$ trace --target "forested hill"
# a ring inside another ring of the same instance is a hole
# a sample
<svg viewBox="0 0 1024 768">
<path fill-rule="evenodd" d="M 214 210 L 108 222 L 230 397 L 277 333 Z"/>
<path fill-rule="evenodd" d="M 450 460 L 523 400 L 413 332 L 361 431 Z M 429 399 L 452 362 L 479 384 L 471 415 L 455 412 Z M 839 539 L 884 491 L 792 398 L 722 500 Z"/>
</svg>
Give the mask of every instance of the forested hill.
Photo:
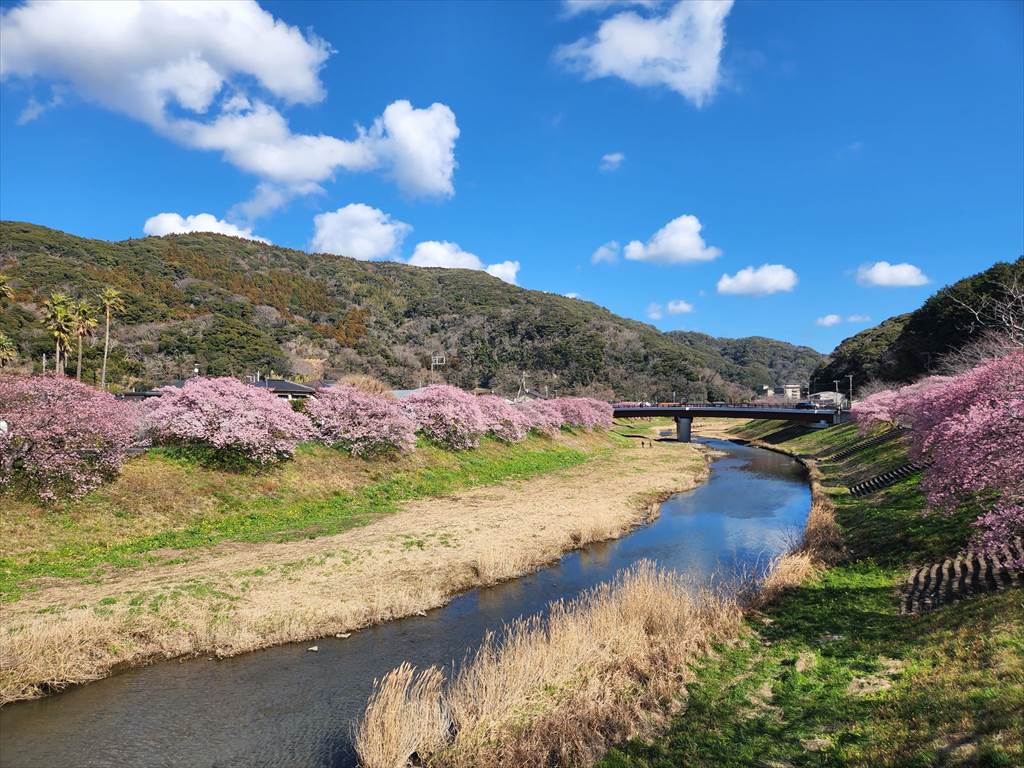
<svg viewBox="0 0 1024 768">
<path fill-rule="evenodd" d="M 988 326 L 970 310 L 990 306 L 991 302 L 1005 300 L 1005 288 L 1015 282 L 1024 289 L 1024 256 L 1013 263 L 999 262 L 987 270 L 945 287 L 930 297 L 923 306 L 912 312 L 894 317 L 844 340 L 812 375 L 816 381 L 830 383 L 852 373 L 858 386 L 871 381 L 908 382 L 928 373 L 940 371 L 947 356 L 975 342 L 985 333 Z"/>
<path fill-rule="evenodd" d="M 121 386 L 149 385 L 177 378 L 197 364 L 203 373 L 243 375 L 258 369 L 314 379 L 329 378 L 351 372 L 370 372 L 399 387 L 443 378 L 462 387 L 480 386 L 515 392 L 524 369 L 528 386 L 627 398 L 722 398 L 739 395 L 729 387 L 777 383 L 802 378 L 821 357 L 808 349 L 759 338 L 722 341 L 697 334 L 664 334 L 649 325 L 617 316 L 592 303 L 509 285 L 481 271 L 417 268 L 395 263 L 365 262 L 328 254 L 314 254 L 221 235 L 201 233 L 110 242 L 86 239 L 28 223 L 4 222 L 0 224 L 0 268 L 9 278 L 16 296 L 0 313 L 0 329 L 15 342 L 22 367 L 38 366 L 53 344 L 42 321 L 42 302 L 54 291 L 92 300 L 108 285 L 125 293 L 126 309 L 114 322 L 110 380 Z M 102 321 L 98 333 L 85 344 L 85 378 L 91 381 L 102 355 Z M 445 366 L 431 374 L 431 354 L 445 354 Z"/>
<path fill-rule="evenodd" d="M 672 331 L 666 334 L 679 343 L 703 354 L 723 357 L 737 367 L 733 380 L 752 388 L 762 384 L 767 384 L 808 383 L 810 372 L 823 362 L 821 353 L 809 347 L 795 345 L 773 339 L 758 336 L 739 338 L 717 338 L 701 333 L 685 331 Z"/>
</svg>

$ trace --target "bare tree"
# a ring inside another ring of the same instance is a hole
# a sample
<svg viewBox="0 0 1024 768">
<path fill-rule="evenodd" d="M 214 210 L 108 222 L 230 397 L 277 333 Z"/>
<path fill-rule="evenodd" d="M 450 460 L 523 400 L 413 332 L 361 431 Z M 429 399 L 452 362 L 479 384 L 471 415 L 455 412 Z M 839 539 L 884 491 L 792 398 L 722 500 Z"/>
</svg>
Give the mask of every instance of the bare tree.
<svg viewBox="0 0 1024 768">
<path fill-rule="evenodd" d="M 948 296 L 953 302 L 966 311 L 974 318 L 975 327 L 984 329 L 1006 339 L 1016 348 L 1024 347 L 1024 280 L 1021 275 L 1015 274 L 1005 282 L 996 283 L 996 291 L 980 296 L 973 304 L 965 301 L 951 291 Z"/>
</svg>

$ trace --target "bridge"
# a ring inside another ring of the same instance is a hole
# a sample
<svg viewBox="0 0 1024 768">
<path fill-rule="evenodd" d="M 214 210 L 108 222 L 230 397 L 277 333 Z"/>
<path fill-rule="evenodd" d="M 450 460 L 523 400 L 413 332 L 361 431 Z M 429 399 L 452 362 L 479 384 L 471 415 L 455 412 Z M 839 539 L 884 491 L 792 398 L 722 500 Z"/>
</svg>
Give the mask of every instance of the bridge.
<svg viewBox="0 0 1024 768">
<path fill-rule="evenodd" d="M 671 405 L 633 406 L 615 407 L 612 414 L 616 418 L 670 417 L 676 421 L 677 441 L 690 442 L 693 417 L 771 420 L 780 420 L 824 426 L 843 422 L 845 414 L 836 408 L 794 408 L 763 406 L 724 405 Z"/>
</svg>

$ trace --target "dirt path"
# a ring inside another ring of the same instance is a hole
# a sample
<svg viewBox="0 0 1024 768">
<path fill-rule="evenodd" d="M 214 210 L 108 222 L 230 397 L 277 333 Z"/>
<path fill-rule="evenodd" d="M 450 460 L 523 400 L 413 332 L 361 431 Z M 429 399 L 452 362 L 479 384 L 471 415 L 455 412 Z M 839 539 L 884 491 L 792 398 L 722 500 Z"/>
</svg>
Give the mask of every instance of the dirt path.
<svg viewBox="0 0 1024 768">
<path fill-rule="evenodd" d="M 706 462 L 696 446 L 655 443 L 651 446 L 629 445 L 574 468 L 522 482 L 476 489 L 449 497 L 408 502 L 399 513 L 343 534 L 286 543 L 232 544 L 197 552 L 186 562 L 113 573 L 98 583 L 56 581 L 5 607 L 0 652 L 0 701 L 4 702 L 107 676 L 115 666 L 141 664 L 153 659 L 193 654 L 231 655 L 277 644 L 341 633 L 442 605 L 460 591 L 525 574 L 588 542 L 617 537 L 651 516 L 654 502 L 676 491 L 689 489 L 707 477 Z"/>
</svg>

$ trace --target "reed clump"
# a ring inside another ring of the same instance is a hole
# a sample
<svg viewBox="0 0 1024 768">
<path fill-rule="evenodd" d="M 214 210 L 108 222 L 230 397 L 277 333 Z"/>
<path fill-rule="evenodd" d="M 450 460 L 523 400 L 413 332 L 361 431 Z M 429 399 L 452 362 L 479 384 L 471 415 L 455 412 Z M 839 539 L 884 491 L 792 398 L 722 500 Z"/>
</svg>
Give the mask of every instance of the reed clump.
<svg viewBox="0 0 1024 768">
<path fill-rule="evenodd" d="M 712 643 L 735 636 L 742 621 L 740 606 L 733 594 L 694 587 L 683 577 L 644 561 L 574 600 L 552 604 L 546 617 L 535 616 L 510 624 L 500 635 L 489 635 L 446 686 L 440 687 L 441 675 L 434 667 L 416 675 L 407 666 L 399 667 L 379 682 L 356 734 L 356 747 L 364 768 L 398 768 L 415 763 L 454 768 L 592 764 L 613 743 L 657 730 L 685 692 L 687 663 L 708 651 Z"/>
</svg>

